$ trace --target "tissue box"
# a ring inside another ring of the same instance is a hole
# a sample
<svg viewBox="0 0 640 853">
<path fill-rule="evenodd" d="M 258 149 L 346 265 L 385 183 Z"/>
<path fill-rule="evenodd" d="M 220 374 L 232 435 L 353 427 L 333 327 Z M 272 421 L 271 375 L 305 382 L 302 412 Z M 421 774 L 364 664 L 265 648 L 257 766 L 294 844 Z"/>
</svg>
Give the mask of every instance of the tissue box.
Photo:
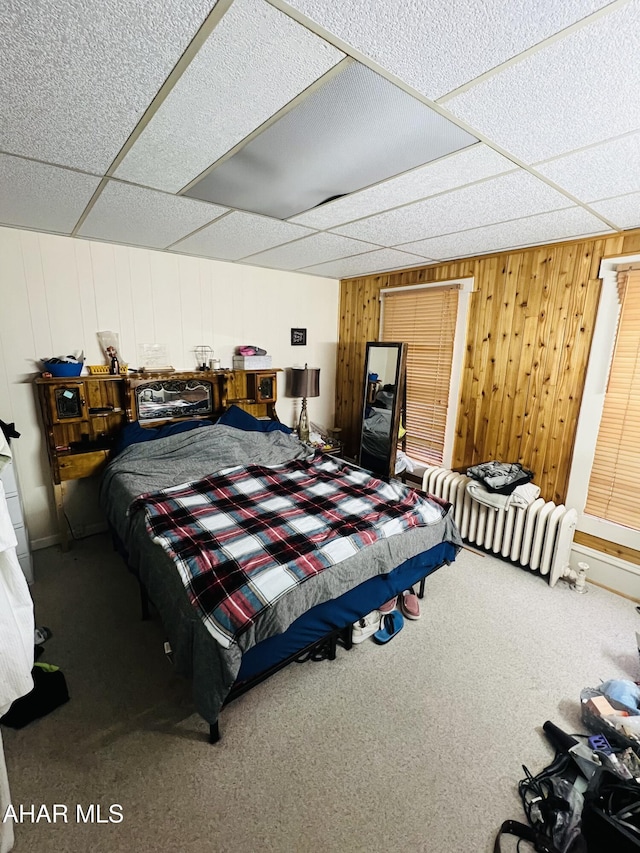
<svg viewBox="0 0 640 853">
<path fill-rule="evenodd" d="M 272 365 L 272 358 L 269 354 L 262 356 L 233 356 L 233 369 L 238 370 L 253 370 L 270 369 Z"/>
</svg>

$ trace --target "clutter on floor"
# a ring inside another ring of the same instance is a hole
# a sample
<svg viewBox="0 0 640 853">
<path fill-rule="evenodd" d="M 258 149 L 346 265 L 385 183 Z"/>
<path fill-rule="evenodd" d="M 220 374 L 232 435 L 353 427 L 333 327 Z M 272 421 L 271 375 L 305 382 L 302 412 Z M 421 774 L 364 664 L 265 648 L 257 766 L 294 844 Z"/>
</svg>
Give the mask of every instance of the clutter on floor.
<svg viewBox="0 0 640 853">
<path fill-rule="evenodd" d="M 420 618 L 420 609 L 419 598 L 411 588 L 381 605 L 378 609 L 373 611 L 354 623 L 352 631 L 352 642 L 357 645 L 371 636 L 377 644 L 385 644 L 398 634 L 404 626 L 405 619 L 416 620 Z"/>
<path fill-rule="evenodd" d="M 14 701 L 7 713 L 0 719 L 0 723 L 11 728 L 20 729 L 32 722 L 48 714 L 69 700 L 69 696 L 65 676 L 58 667 L 47 663 L 35 662 L 32 672 L 34 686 L 33 691 Z"/>
<path fill-rule="evenodd" d="M 517 784 L 528 824 L 512 820 L 504 821 L 496 839 L 494 853 L 501 853 L 501 836 L 512 835 L 525 841 L 544 853 L 602 853 L 609 850 L 619 853 L 638 853 L 640 849 L 640 683 L 625 679 L 611 679 L 600 684 L 598 688 L 585 688 L 580 695 L 581 719 L 588 733 L 569 734 L 548 720 L 543 725 L 543 731 L 556 751 L 553 762 L 535 776 L 523 765 L 526 777 Z"/>
<path fill-rule="evenodd" d="M 44 644 L 51 638 L 53 634 L 50 628 L 43 626 L 34 626 L 34 658 L 35 662 L 31 673 L 33 680 L 33 690 L 14 701 L 4 715 L 0 719 L 0 723 L 11 728 L 20 729 L 37 719 L 41 718 L 69 700 L 69 696 L 65 676 L 57 666 L 39 661 L 44 651 Z"/>
</svg>

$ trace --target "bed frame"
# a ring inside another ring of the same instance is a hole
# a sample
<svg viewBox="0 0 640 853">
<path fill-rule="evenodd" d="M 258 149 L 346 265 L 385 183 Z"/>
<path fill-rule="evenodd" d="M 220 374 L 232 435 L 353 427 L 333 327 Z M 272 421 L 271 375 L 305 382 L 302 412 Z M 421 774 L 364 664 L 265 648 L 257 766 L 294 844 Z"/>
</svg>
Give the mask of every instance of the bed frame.
<svg viewBox="0 0 640 853">
<path fill-rule="evenodd" d="M 255 414 L 256 400 L 249 398 L 229 398 L 229 389 L 247 388 L 246 379 L 240 381 L 229 371 L 205 371 L 142 376 L 125 381 L 125 395 L 127 422 L 139 421 L 142 426 L 155 427 L 194 418 L 214 420 L 233 403 Z M 256 674 L 234 684 L 224 702 L 224 707 L 293 662 L 332 660 L 336 658 L 338 644 L 348 650 L 352 648 L 353 621 L 367 614 L 361 613 L 345 626 L 334 628 L 324 635 Z M 113 544 L 139 582 L 142 620 L 149 619 L 151 599 L 142 581 L 130 563 L 126 549 L 112 528 Z M 209 724 L 209 743 L 215 743 L 220 740 L 219 720 Z M 413 581 L 418 587 L 418 598 L 424 597 L 426 574 Z M 444 558 L 438 565 L 429 565 L 426 575 L 451 560 Z M 383 603 L 386 598 L 368 609 L 366 613 Z M 275 398 L 271 403 L 272 412 L 275 416 Z"/>
<path fill-rule="evenodd" d="M 304 663 L 310 661 L 317 662 L 327 660 L 332 661 L 336 659 L 338 645 L 342 646 L 347 652 L 353 648 L 353 623 L 349 622 L 346 626 L 332 630 L 315 642 L 311 643 L 260 673 L 243 681 L 237 682 L 232 688 L 224 702 L 223 708 L 235 699 L 238 698 L 282 669 L 292 663 Z M 213 744 L 220 740 L 219 719 L 214 724 L 210 724 L 209 731 L 209 742 Z M 426 576 L 420 579 L 418 586 L 418 597 L 423 600 L 425 588 Z"/>
<path fill-rule="evenodd" d="M 326 660 L 332 661 L 336 659 L 338 645 L 349 651 L 353 646 L 353 623 L 349 622 L 346 626 L 333 629 L 323 636 L 289 655 L 285 658 L 253 676 L 238 682 L 232 687 L 224 702 L 224 707 L 273 675 L 292 663 L 318 662 Z M 142 620 L 150 620 L 150 600 L 145 587 L 136 575 L 139 584 L 141 604 Z M 220 740 L 219 719 L 214 723 L 209 725 L 209 741 L 212 745 Z M 424 598 L 426 575 L 417 582 L 419 600 Z M 126 561 L 126 553 L 114 533 L 114 543 Z M 430 574 L 441 566 L 437 566 L 429 571 Z M 450 561 L 445 560 L 441 565 Z"/>
</svg>

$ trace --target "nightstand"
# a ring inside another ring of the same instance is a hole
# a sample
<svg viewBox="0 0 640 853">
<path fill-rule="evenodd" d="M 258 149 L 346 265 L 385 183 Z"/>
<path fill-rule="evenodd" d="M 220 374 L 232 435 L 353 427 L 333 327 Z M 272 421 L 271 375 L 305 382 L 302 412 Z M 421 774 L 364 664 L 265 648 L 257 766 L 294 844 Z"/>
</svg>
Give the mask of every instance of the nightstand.
<svg viewBox="0 0 640 853">
<path fill-rule="evenodd" d="M 325 444 L 317 444 L 309 442 L 305 442 L 307 446 L 315 451 L 320 451 L 328 455 L 336 456 L 340 456 L 343 448 L 341 443 Z"/>
<path fill-rule="evenodd" d="M 282 370 L 278 368 L 258 370 L 245 370 L 235 369 L 225 374 L 222 397 L 223 408 L 229 405 L 234 404 L 258 418 L 266 417 L 272 420 L 279 421 L 276 411 L 277 393 L 277 374 Z"/>
</svg>

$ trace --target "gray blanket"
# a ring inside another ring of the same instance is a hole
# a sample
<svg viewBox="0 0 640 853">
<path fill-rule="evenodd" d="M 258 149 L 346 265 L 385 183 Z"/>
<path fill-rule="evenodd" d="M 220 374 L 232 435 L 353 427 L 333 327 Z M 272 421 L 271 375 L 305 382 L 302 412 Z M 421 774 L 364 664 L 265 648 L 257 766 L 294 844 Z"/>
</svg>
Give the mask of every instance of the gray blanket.
<svg viewBox="0 0 640 853">
<path fill-rule="evenodd" d="M 215 425 L 162 439 L 129 446 L 109 464 L 102 479 L 100 496 L 102 507 L 128 553 L 130 566 L 145 586 L 160 615 L 172 646 L 176 668 L 193 679 L 195 704 L 200 714 L 210 723 L 214 723 L 239 670 L 243 653 L 264 639 L 285 631 L 293 621 L 313 606 L 335 598 L 372 577 L 388 572 L 405 561 L 444 541 L 460 544 L 458 532 L 449 514 L 438 523 L 378 542 L 305 583 L 277 602 L 229 649 L 222 648 L 211 636 L 189 603 L 177 571 L 164 550 L 149 538 L 141 512 L 129 519 L 127 511 L 134 498 L 143 493 L 198 479 L 228 467 L 251 464 L 274 465 L 309 456 L 309 449 L 294 437 L 278 431 L 266 433 L 246 432 L 225 426 Z"/>
</svg>

